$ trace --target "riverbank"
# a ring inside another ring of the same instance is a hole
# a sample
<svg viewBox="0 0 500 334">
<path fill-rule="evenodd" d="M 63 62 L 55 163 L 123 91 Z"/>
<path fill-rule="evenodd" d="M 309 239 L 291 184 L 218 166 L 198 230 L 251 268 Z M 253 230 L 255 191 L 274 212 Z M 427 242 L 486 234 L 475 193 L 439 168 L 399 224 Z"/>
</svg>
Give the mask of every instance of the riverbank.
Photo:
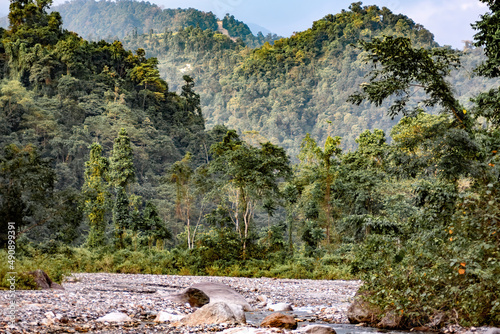
<svg viewBox="0 0 500 334">
<path fill-rule="evenodd" d="M 155 323 L 154 319 L 159 311 L 182 315 L 191 313 L 195 310 L 187 305 L 175 303 L 167 299 L 167 295 L 177 292 L 193 284 L 203 282 L 216 282 L 228 285 L 245 297 L 249 303 L 258 310 L 265 311 L 261 301 L 267 298 L 267 304 L 278 303 L 289 303 L 295 309 L 307 314 L 307 321 L 319 321 L 331 323 L 347 323 L 346 312 L 354 296 L 361 285 L 361 281 L 285 279 L 154 275 L 111 274 L 103 273 L 83 274 L 73 274 L 62 285 L 65 290 L 34 290 L 16 291 L 16 317 L 15 328 L 7 329 L 7 301 L 2 297 L 0 332 L 9 330 L 13 333 L 43 333 L 66 332 L 113 333 L 145 333 L 152 332 L 173 333 L 220 332 L 230 325 L 222 325 L 188 328 L 174 327 L 166 323 Z M 134 321 L 126 323 L 108 323 L 96 321 L 98 318 L 115 311 L 127 314 Z"/>
</svg>

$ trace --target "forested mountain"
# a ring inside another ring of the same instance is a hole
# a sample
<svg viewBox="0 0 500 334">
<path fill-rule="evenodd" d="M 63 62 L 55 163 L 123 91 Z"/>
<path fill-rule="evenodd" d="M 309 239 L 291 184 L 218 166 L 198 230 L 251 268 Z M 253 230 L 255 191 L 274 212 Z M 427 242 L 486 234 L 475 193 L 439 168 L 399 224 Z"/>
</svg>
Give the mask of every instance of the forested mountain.
<svg viewBox="0 0 500 334">
<path fill-rule="evenodd" d="M 65 27 L 91 38 L 116 36 L 120 38 L 126 50 L 143 48 L 148 56 L 157 57 L 161 77 L 167 81 L 173 91 L 179 91 L 184 83 L 183 76 L 187 74 L 193 78 L 200 96 L 202 110 L 209 129 L 219 123 L 237 130 L 245 139 L 256 142 L 267 140 L 284 147 L 294 158 L 298 153 L 300 140 L 306 133 L 310 133 L 323 142 L 329 134 L 343 137 L 342 148 L 352 149 L 356 148 L 355 138 L 365 129 L 382 129 L 387 132 L 398 121 L 385 115 L 386 106 L 378 107 L 366 104 L 357 107 L 344 102 L 365 79 L 366 66 L 359 58 L 360 51 L 352 46 L 357 39 L 367 39 L 384 35 L 396 35 L 410 37 L 418 46 L 437 47 L 430 32 L 404 15 L 393 13 L 388 9 L 354 3 L 348 11 L 326 17 L 318 21 L 308 30 L 280 40 L 273 45 L 265 43 L 274 40 L 277 36 L 252 35 L 249 27 L 228 14 L 220 21 L 211 13 L 205 13 L 192 9 L 162 9 L 149 3 L 124 0 L 114 2 L 86 0 L 77 0 L 55 7 L 68 22 Z M 462 58 L 464 66 L 450 78 L 465 103 L 476 93 L 495 84 L 482 78 L 471 79 L 471 70 L 482 58 L 481 49 L 468 49 Z M 220 28 L 227 30 L 231 38 L 220 32 Z"/>
<path fill-rule="evenodd" d="M 404 15 L 392 13 L 389 9 L 355 3 L 350 10 L 315 21 L 311 29 L 252 50 L 239 43 L 234 43 L 218 33 L 194 28 L 189 28 L 173 33 L 126 37 L 123 41 L 125 47 L 132 50 L 143 46 L 147 54 L 158 58 L 160 72 L 175 91 L 180 86 L 182 74 L 190 74 L 195 80 L 208 127 L 223 123 L 236 130 L 249 140 L 268 140 L 285 148 L 293 157 L 297 155 L 301 139 L 309 132 L 322 142 L 329 135 L 337 135 L 343 138 L 342 148 L 347 149 L 356 148 L 355 138 L 365 129 L 379 128 L 387 131 L 398 122 L 385 115 L 387 106 L 377 107 L 367 104 L 356 106 L 344 103 L 365 79 L 367 67 L 360 57 L 360 51 L 352 45 L 359 39 L 367 40 L 376 36 L 389 35 L 406 36 L 422 47 L 437 47 L 430 32 Z M 460 95 L 465 102 L 476 93 L 492 84 L 481 77 L 470 82 L 471 72 L 463 69 L 453 75 L 451 81 L 458 87 Z M 481 60 L 482 52 L 478 49 L 465 52 L 463 59 L 466 68 L 470 69 Z"/>
<path fill-rule="evenodd" d="M 163 9 L 156 5 L 149 2 L 129 0 L 107 1 L 83 0 L 75 0 L 56 6 L 51 10 L 59 12 L 63 20 L 63 28 L 75 32 L 90 41 L 98 41 L 102 39 L 111 42 L 129 36 L 135 36 L 143 34 L 163 33 L 167 31 L 175 32 L 188 27 L 198 27 L 203 30 L 209 30 L 216 31 L 224 28 L 234 40 L 241 38 L 249 47 L 257 47 L 267 42 L 272 42 L 281 37 L 270 33 L 265 36 L 261 33 L 253 34 L 247 25 L 228 14 L 221 21 L 211 12 L 204 12 L 193 8 L 185 9 Z M 2 18 L 0 22 L 0 26 L 7 28 L 8 24 L 7 18 Z"/>
</svg>

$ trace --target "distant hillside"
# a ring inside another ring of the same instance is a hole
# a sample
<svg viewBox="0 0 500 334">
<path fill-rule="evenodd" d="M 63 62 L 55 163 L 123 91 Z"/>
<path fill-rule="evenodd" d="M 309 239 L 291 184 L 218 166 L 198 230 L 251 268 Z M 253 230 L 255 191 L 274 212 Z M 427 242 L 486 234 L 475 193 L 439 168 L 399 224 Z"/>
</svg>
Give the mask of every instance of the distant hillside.
<svg viewBox="0 0 500 334">
<path fill-rule="evenodd" d="M 156 5 L 149 2 L 142 2 L 130 0 L 106 1 L 84 0 L 75 0 L 53 7 L 50 11 L 58 11 L 62 16 L 64 28 L 77 33 L 88 40 L 97 41 L 103 39 L 109 42 L 129 36 L 153 33 L 162 33 L 166 31 L 175 31 L 189 27 L 198 27 L 204 30 L 218 31 L 218 18 L 211 12 L 204 12 L 193 8 L 185 9 L 163 9 Z M 265 29 L 259 29 L 266 32 L 265 36 L 260 32 L 253 33 L 247 25 L 228 14 L 220 21 L 224 28 L 228 30 L 231 37 L 235 39 L 240 38 L 250 47 L 257 47 L 281 38 Z M 0 27 L 8 28 L 9 23 L 7 17 L 0 17 Z"/>
<path fill-rule="evenodd" d="M 229 127 L 237 129 L 247 140 L 256 142 L 267 139 L 286 148 L 292 156 L 296 156 L 302 139 L 308 132 L 323 142 L 328 135 L 341 136 L 343 149 L 352 149 L 356 147 L 355 138 L 365 129 L 379 128 L 388 131 L 397 122 L 386 116 L 386 106 L 378 107 L 367 104 L 355 106 L 346 102 L 347 97 L 354 92 L 365 79 L 368 68 L 359 56 L 359 51 L 352 46 L 359 39 L 365 39 L 385 35 L 402 35 L 410 37 L 416 44 L 425 47 L 438 47 L 431 32 L 404 15 L 392 13 L 389 9 L 372 6 L 362 7 L 353 3 L 351 10 L 317 20 L 310 29 L 255 49 L 251 50 L 219 33 L 190 28 L 174 33 L 124 38 L 124 46 L 131 49 L 144 48 L 149 56 L 158 57 L 160 73 L 173 90 L 179 90 L 182 85 L 182 76 L 187 73 L 195 79 L 197 92 L 201 95 L 202 109 L 208 126 L 224 123 Z M 470 80 L 471 73 L 464 69 L 451 78 L 465 103 L 475 93 L 488 87 L 488 82 L 480 78 Z M 471 50 L 463 59 L 466 68 L 472 68 L 482 57 L 482 50 Z"/>
<path fill-rule="evenodd" d="M 198 27 L 204 30 L 211 30 L 216 31 L 218 27 L 218 18 L 211 12 L 204 12 L 193 8 L 185 9 L 163 9 L 156 5 L 149 2 L 142 2 L 129 0 L 107 1 L 83 0 L 74 0 L 51 8 L 60 13 L 63 19 L 64 28 L 77 33 L 88 40 L 99 40 L 103 39 L 109 42 L 129 36 L 153 33 L 162 33 L 166 31 L 175 31 L 189 27 Z M 271 34 L 265 36 L 261 34 L 253 35 L 247 25 L 237 20 L 232 16 L 228 15 L 222 19 L 224 28 L 228 29 L 232 38 L 241 38 L 249 47 L 257 47 L 266 42 L 272 42 L 281 37 Z"/>
</svg>

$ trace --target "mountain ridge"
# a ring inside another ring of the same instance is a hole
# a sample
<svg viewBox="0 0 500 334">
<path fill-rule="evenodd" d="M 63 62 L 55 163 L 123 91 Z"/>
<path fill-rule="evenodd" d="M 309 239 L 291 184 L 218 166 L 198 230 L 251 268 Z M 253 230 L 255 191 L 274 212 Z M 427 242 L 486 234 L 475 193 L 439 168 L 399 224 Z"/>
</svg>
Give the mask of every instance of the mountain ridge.
<svg viewBox="0 0 500 334">
<path fill-rule="evenodd" d="M 195 28 L 188 28 L 173 35 L 141 36 L 134 38 L 127 37 L 123 41 L 125 47 L 132 49 L 143 47 L 149 55 L 158 58 L 160 72 L 174 90 L 180 88 L 182 75 L 189 74 L 195 79 L 196 88 L 200 95 L 203 112 L 209 128 L 222 123 L 237 130 L 244 136 L 257 137 L 285 147 L 293 158 L 298 152 L 301 139 L 309 132 L 322 143 L 329 134 L 343 137 L 342 147 L 347 150 L 356 148 L 355 138 L 365 129 L 379 128 L 387 132 L 397 122 L 386 115 L 386 104 L 379 107 L 366 104 L 355 106 L 346 102 L 348 96 L 364 81 L 368 68 L 360 56 L 360 51 L 353 47 L 358 39 L 368 39 L 385 35 L 408 36 L 420 47 L 438 47 L 431 32 L 404 15 L 392 13 L 389 9 L 375 6 L 362 6 L 355 2 L 349 11 L 328 15 L 312 24 L 312 28 L 254 49 L 217 37 L 216 33 L 203 33 Z M 487 85 L 485 80 L 479 79 L 473 83 L 478 87 L 461 88 L 466 102 L 473 92 L 479 91 Z M 469 50 L 465 58 L 465 62 L 478 62 L 481 55 L 481 50 Z M 461 85 L 467 81 L 461 73 L 453 78 Z"/>
</svg>

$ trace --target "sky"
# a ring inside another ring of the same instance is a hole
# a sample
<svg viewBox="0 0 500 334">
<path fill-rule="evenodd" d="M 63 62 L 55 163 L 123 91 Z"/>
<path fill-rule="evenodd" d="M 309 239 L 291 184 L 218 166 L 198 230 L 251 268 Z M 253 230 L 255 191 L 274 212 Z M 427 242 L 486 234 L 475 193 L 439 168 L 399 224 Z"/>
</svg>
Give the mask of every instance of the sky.
<svg viewBox="0 0 500 334">
<path fill-rule="evenodd" d="M 238 20 L 259 25 L 281 36 L 287 37 L 296 32 L 305 30 L 312 26 L 313 21 L 320 19 L 328 14 L 335 14 L 348 7 L 354 0 L 246 0 L 149 0 L 149 2 L 157 4 L 165 8 L 194 8 L 206 11 L 211 11 L 221 18 L 227 13 L 234 15 Z M 473 40 L 474 30 L 469 26 L 480 18 L 487 10 L 486 5 L 477 0 L 364 0 L 363 5 L 376 5 L 380 7 L 386 6 L 395 13 L 403 13 L 432 32 L 440 45 L 450 45 L 455 48 L 462 49 L 463 45 L 462 40 Z M 0 15 L 5 16 L 8 12 L 9 0 L 0 0 Z M 64 0 L 54 0 L 54 4 L 66 2 Z"/>
</svg>

